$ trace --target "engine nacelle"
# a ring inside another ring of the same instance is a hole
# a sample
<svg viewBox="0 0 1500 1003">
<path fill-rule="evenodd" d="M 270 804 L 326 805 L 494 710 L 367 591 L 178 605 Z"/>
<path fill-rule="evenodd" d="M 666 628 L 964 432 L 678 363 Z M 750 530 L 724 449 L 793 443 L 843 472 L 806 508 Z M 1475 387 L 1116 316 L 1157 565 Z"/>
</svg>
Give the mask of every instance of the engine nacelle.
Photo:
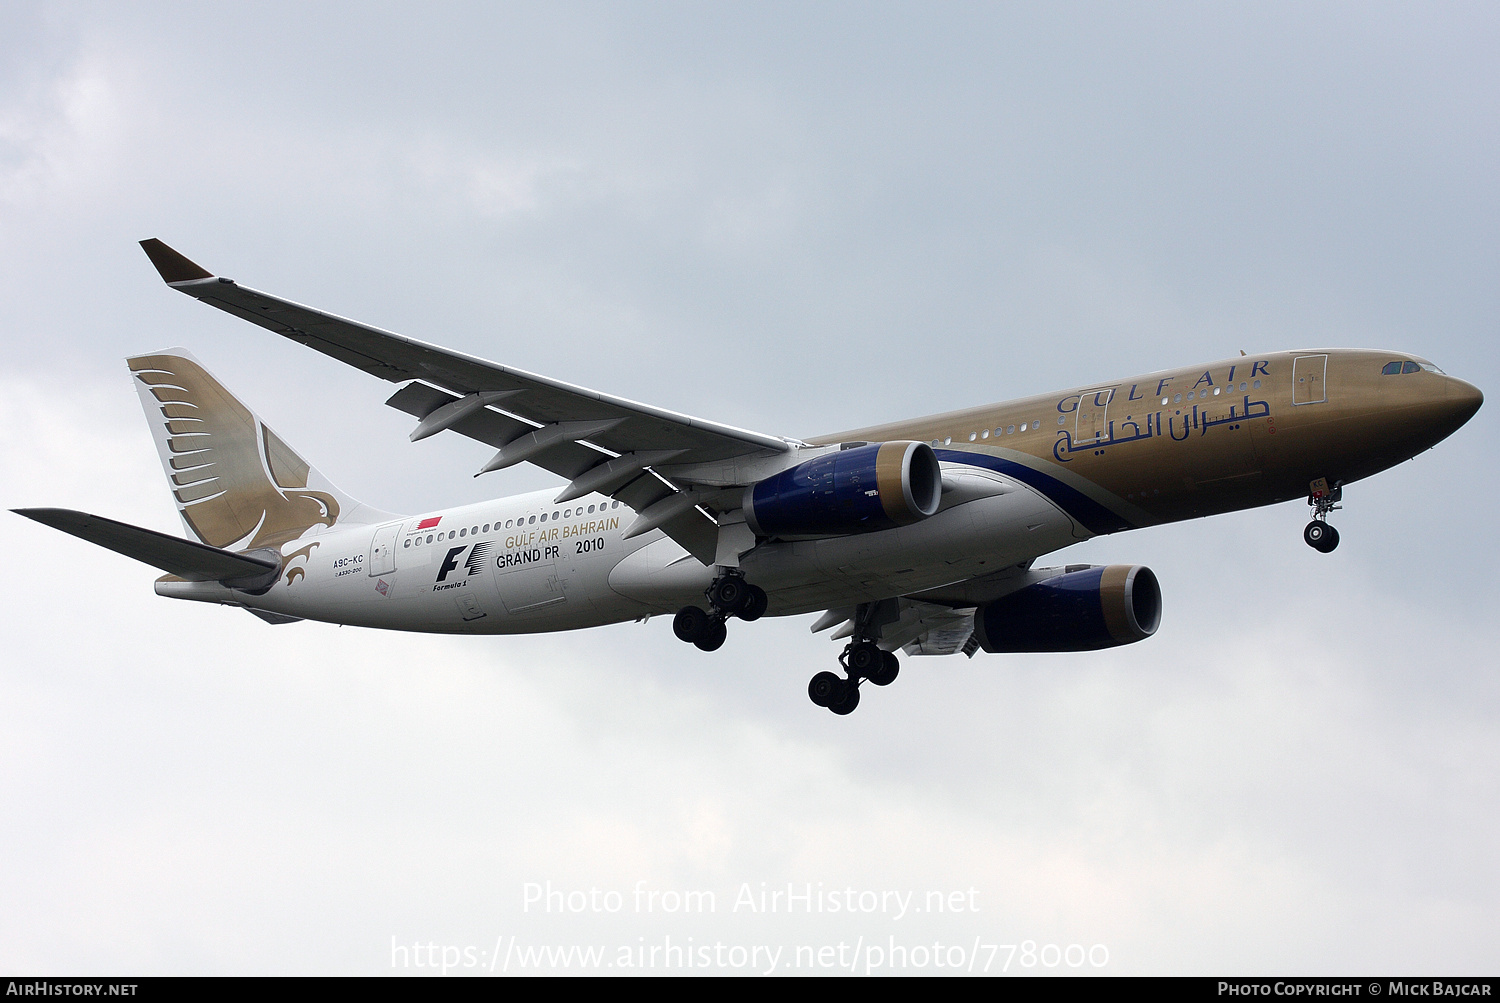
<svg viewBox="0 0 1500 1003">
<path fill-rule="evenodd" d="M 760 537 L 811 538 L 885 529 L 916 522 L 936 513 L 942 496 L 941 469 L 932 447 L 921 442 L 894 441 L 847 448 L 807 461 L 746 488 L 743 507 L 749 527 Z"/>
<path fill-rule="evenodd" d="M 1064 574 L 1033 584 L 981 607 L 975 613 L 975 632 L 983 651 L 994 653 L 1073 651 L 1093 650 L 1136 642 L 1155 634 L 1161 618 L 1161 594 L 1158 580 L 1148 567 L 1112 564 Z"/>
</svg>

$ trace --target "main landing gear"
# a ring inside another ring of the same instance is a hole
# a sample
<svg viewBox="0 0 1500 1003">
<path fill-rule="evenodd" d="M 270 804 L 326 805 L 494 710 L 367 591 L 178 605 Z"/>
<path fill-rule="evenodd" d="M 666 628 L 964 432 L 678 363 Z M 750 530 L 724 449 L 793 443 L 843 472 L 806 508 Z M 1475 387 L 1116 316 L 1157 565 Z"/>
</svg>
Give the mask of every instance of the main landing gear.
<svg viewBox="0 0 1500 1003">
<path fill-rule="evenodd" d="M 864 679 L 878 686 L 885 686 L 894 681 L 899 672 L 899 661 L 895 655 L 881 650 L 875 643 L 867 641 L 854 641 L 846 647 L 838 660 L 845 671 L 844 679 L 832 671 L 820 672 L 811 679 L 808 689 L 809 696 L 813 703 L 842 716 L 853 712 L 860 702 L 860 681 Z"/>
<path fill-rule="evenodd" d="M 679 639 L 692 644 L 705 651 L 713 651 L 722 646 L 727 636 L 726 620 L 733 615 L 748 622 L 758 619 L 767 611 L 768 598 L 764 590 L 746 581 L 742 573 L 735 571 L 728 571 L 716 578 L 704 594 L 712 612 L 706 612 L 698 606 L 685 606 L 674 616 L 673 631 Z"/>
<path fill-rule="evenodd" d="M 876 642 L 882 624 L 894 618 L 890 603 L 864 603 L 857 608 L 855 619 L 855 634 L 838 659 L 845 673 L 843 679 L 836 673 L 828 671 L 817 673 L 809 682 L 808 693 L 813 703 L 841 716 L 851 713 L 859 705 L 861 680 L 866 680 L 877 686 L 886 686 L 895 680 L 899 672 L 899 661 L 893 653 L 881 649 Z"/>
<path fill-rule="evenodd" d="M 1320 479 L 1312 483 L 1308 501 L 1313 510 L 1312 519 L 1304 529 L 1304 540 L 1309 546 L 1322 553 L 1329 553 L 1339 545 L 1339 535 L 1335 527 L 1327 523 L 1327 517 L 1330 512 L 1341 508 L 1342 486 L 1338 484 L 1329 490 L 1326 480 Z"/>
</svg>

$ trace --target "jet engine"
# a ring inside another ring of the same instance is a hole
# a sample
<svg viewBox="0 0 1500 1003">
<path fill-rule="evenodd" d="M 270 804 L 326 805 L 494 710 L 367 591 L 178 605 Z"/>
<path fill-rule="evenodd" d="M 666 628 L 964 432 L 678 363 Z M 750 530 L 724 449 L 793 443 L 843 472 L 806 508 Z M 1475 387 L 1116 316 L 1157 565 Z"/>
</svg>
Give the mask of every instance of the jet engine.
<svg viewBox="0 0 1500 1003">
<path fill-rule="evenodd" d="M 931 447 L 922 442 L 892 441 L 845 448 L 799 464 L 746 488 L 742 505 L 750 528 L 761 537 L 814 538 L 885 529 L 916 522 L 937 512 L 942 492 L 940 465 Z"/>
<path fill-rule="evenodd" d="M 1093 650 L 1136 642 L 1155 634 L 1161 618 L 1161 594 L 1157 577 L 1145 566 L 1098 566 L 1043 580 L 982 606 L 975 614 L 975 633 L 983 650 L 990 653 L 1051 652 Z"/>
</svg>

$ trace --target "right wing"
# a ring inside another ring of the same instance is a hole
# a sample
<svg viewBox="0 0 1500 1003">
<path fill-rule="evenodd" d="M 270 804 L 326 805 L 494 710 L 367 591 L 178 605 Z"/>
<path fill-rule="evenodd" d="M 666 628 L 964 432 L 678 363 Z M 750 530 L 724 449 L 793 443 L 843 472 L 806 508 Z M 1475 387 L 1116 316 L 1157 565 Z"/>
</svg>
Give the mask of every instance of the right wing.
<svg viewBox="0 0 1500 1003">
<path fill-rule="evenodd" d="M 879 624 L 879 645 L 883 650 L 892 651 L 899 648 L 909 655 L 935 655 L 963 653 L 971 658 L 978 647 L 978 641 L 973 637 L 975 606 L 955 607 L 906 596 L 887 601 L 893 604 L 892 615 Z M 830 609 L 809 628 L 815 633 L 837 626 L 830 636 L 830 640 L 841 640 L 854 634 L 859 607 Z"/>
<path fill-rule="evenodd" d="M 212 274 L 155 238 L 140 243 L 168 286 L 387 381 L 407 383 L 387 403 L 420 419 L 413 440 L 450 428 L 499 450 L 479 473 L 531 461 L 572 481 L 559 501 L 596 491 L 620 499 L 707 564 L 713 561 L 718 529 L 690 491 L 653 471 L 658 464 L 686 465 L 774 455 L 788 451 L 796 442 L 715 423 L 619 398 L 434 346 L 265 294 Z"/>
</svg>

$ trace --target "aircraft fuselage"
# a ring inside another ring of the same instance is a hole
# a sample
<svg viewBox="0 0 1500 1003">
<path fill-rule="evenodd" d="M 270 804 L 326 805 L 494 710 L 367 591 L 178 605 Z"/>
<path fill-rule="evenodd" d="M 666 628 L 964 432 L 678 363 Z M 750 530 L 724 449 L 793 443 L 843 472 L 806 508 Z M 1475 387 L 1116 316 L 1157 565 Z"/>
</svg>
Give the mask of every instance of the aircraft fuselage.
<svg viewBox="0 0 1500 1003">
<path fill-rule="evenodd" d="M 1091 536 L 1306 497 L 1315 481 L 1339 488 L 1410 458 L 1446 437 L 1470 417 L 1483 399 L 1476 388 L 1408 355 L 1362 350 L 1317 350 L 1242 357 L 811 439 L 787 464 L 852 442 L 917 441 L 930 443 L 943 467 L 943 503 L 937 513 L 910 526 L 819 539 L 764 541 L 742 559 L 740 569 L 770 595 L 770 615 L 786 615 L 953 588 L 972 599 L 1003 594 L 1021 581 L 1002 573 Z M 715 573 L 659 532 L 624 540 L 632 512 L 601 494 L 556 504 L 550 490 L 426 514 L 373 527 L 334 528 L 299 539 L 270 590 L 254 596 L 213 583 L 162 579 L 156 588 L 163 595 L 245 605 L 288 616 L 373 627 L 457 633 L 514 633 L 569 629 L 645 617 L 699 600 Z M 989 592 L 964 584 L 993 579 Z"/>
</svg>

